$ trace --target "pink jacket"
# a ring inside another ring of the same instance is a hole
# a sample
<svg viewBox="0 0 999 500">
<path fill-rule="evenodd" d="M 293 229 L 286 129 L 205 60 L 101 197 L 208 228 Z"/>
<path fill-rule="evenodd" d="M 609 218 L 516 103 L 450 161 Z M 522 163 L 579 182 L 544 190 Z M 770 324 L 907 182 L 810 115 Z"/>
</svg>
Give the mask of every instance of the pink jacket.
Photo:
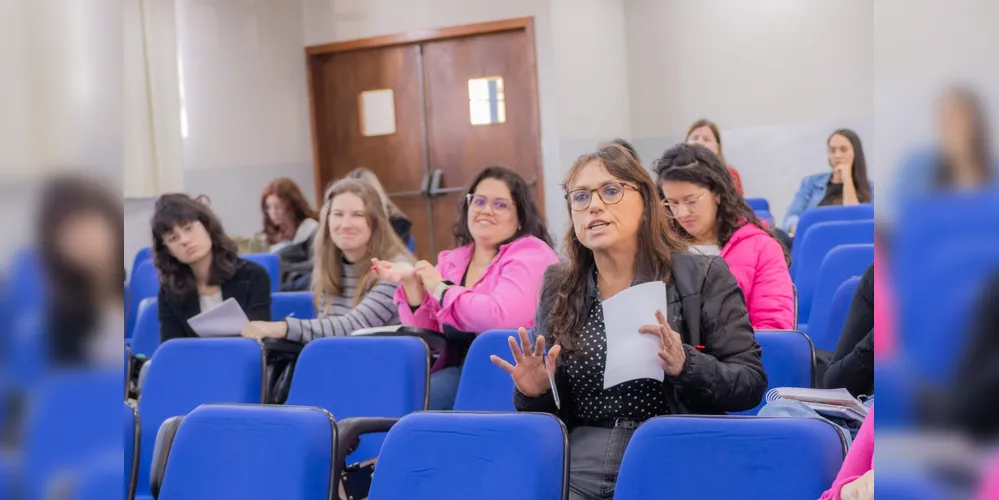
<svg viewBox="0 0 999 500">
<path fill-rule="evenodd" d="M 526 236 L 506 245 L 501 246 L 498 253 L 480 278 L 470 287 L 459 286 L 474 252 L 471 244 L 449 251 L 440 252 L 436 267 L 445 280 L 457 283 L 445 293 L 442 305 L 427 292 L 420 307 L 414 313 L 407 303 L 404 291 L 400 285 L 395 296 L 402 324 L 440 331 L 445 323 L 461 331 L 479 333 L 494 329 L 533 328 L 536 307 L 539 302 L 540 287 L 545 270 L 559 260 L 554 250 L 541 240 L 532 236 Z"/>
<path fill-rule="evenodd" d="M 819 500 L 841 500 L 840 492 L 843 486 L 857 479 L 873 468 L 874 438 L 874 406 L 872 406 L 864 420 L 852 445 L 831 488 L 823 493 Z"/>
<path fill-rule="evenodd" d="M 745 296 L 749 318 L 755 330 L 782 330 L 793 329 L 795 317 L 793 287 L 781 244 L 767 233 L 754 225 L 747 223 L 735 231 L 720 253 L 730 268 Z"/>
</svg>

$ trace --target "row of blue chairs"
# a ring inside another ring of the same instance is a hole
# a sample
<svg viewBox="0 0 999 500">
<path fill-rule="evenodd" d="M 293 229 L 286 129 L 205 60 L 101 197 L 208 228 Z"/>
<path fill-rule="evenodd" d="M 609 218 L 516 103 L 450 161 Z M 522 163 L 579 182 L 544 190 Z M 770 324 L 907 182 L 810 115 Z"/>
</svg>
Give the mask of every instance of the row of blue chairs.
<svg viewBox="0 0 999 500">
<path fill-rule="evenodd" d="M 663 417 L 649 420 L 638 428 L 625 451 L 615 492 L 615 499 L 638 499 L 662 497 L 714 499 L 745 498 L 797 499 L 816 498 L 832 484 L 846 453 L 845 441 L 837 428 L 825 421 L 808 419 L 723 417 Z M 549 414 L 500 414 L 449 412 L 423 412 L 406 415 L 391 427 L 380 451 L 368 498 L 495 498 L 568 499 L 568 435 L 563 423 Z M 159 489 L 160 500 L 234 498 L 327 499 L 336 495 L 339 423 L 327 412 L 315 407 L 204 405 L 187 414 L 177 429 Z M 726 472 L 720 476 L 705 473 L 720 466 Z"/>
</svg>

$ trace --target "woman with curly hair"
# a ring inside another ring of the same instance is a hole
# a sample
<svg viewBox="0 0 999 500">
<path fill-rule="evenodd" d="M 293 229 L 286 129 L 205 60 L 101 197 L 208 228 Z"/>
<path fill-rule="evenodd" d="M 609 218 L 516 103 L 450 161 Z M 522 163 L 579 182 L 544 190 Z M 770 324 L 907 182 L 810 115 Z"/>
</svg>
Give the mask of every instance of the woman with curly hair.
<svg viewBox="0 0 999 500">
<path fill-rule="evenodd" d="M 762 223 L 737 191 L 726 168 L 715 154 L 703 146 L 690 144 L 680 144 L 666 151 L 653 167 L 672 229 L 684 239 L 696 250 L 708 255 L 718 255 L 725 259 L 744 293 L 751 322 L 755 329 L 792 329 L 794 325 L 794 308 L 793 287 L 788 268 L 789 262 L 781 244 L 775 238 L 772 230 Z"/>
<path fill-rule="evenodd" d="M 276 252 L 291 244 L 301 243 L 311 237 L 319 225 L 316 219 L 316 213 L 309 204 L 295 182 L 285 176 L 274 180 L 264 189 L 261 198 L 261 204 L 264 232 L 271 247 L 270 252 Z"/>
<path fill-rule="evenodd" d="M 154 261 L 160 280 L 158 303 L 161 341 L 165 342 L 173 338 L 197 336 L 186 320 L 205 310 L 211 309 L 229 298 L 234 298 L 250 320 L 270 320 L 271 288 L 269 273 L 261 266 L 238 257 L 236 243 L 225 234 L 221 224 L 209 208 L 202 203 L 184 194 L 166 194 L 157 200 L 151 224 L 152 228 Z"/>
</svg>

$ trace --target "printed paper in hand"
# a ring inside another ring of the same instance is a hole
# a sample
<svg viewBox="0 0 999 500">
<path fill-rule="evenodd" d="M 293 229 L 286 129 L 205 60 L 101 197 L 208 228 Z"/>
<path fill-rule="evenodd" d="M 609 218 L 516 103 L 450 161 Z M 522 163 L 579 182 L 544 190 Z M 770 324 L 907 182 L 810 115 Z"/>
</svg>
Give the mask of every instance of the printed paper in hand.
<svg viewBox="0 0 999 500">
<path fill-rule="evenodd" d="M 238 336 L 249 322 L 246 315 L 234 298 L 229 298 L 220 304 L 189 319 L 188 323 L 199 337 L 221 337 Z"/>
<path fill-rule="evenodd" d="M 668 304 L 664 282 L 656 281 L 633 286 L 602 302 L 607 341 L 606 362 L 603 387 L 606 389 L 627 381 L 646 378 L 663 381 L 665 372 L 657 351 L 662 348 L 662 343 L 658 336 L 640 333 L 640 328 L 645 325 L 656 324 L 656 310 L 662 310 L 665 315 Z"/>
</svg>

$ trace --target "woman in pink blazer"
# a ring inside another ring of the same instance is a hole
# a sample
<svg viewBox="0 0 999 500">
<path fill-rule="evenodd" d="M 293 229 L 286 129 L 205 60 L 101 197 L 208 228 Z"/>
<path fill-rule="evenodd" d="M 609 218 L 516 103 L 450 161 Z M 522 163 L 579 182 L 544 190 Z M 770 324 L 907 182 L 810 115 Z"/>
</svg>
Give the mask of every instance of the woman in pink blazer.
<svg viewBox="0 0 999 500">
<path fill-rule="evenodd" d="M 771 229 L 760 221 L 735 188 L 725 167 L 710 150 L 695 144 L 680 144 L 666 151 L 654 165 L 665 208 L 670 215 L 673 229 L 690 243 L 692 250 L 711 255 L 719 255 L 724 258 L 744 294 L 751 323 L 756 330 L 772 330 L 793 329 L 795 319 L 793 287 L 788 268 L 788 259 L 783 247 L 774 237 Z"/>
<path fill-rule="evenodd" d="M 453 230 L 458 248 L 440 253 L 436 267 L 423 260 L 413 266 L 376 260 L 373 265 L 382 278 L 400 282 L 396 297 L 402 324 L 440 331 L 447 327 L 476 334 L 495 329 L 532 328 L 538 303 L 541 281 L 547 267 L 559 261 L 553 249 L 544 218 L 538 209 L 524 179 L 514 171 L 500 166 L 491 166 L 482 171 L 473 182 L 461 205 L 460 216 Z M 429 410 L 447 410 L 453 407 L 461 370 L 458 365 L 434 372 L 431 376 Z"/>
</svg>

